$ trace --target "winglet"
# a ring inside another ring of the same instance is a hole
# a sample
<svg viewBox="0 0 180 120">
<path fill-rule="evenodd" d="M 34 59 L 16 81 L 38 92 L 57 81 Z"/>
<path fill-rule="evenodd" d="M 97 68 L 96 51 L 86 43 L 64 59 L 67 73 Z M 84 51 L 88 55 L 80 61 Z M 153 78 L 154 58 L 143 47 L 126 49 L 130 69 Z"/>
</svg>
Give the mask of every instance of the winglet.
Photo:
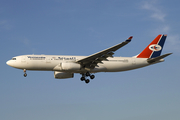
<svg viewBox="0 0 180 120">
<path fill-rule="evenodd" d="M 130 36 L 126 41 L 126 42 L 130 42 L 133 37 L 134 36 Z"/>
</svg>

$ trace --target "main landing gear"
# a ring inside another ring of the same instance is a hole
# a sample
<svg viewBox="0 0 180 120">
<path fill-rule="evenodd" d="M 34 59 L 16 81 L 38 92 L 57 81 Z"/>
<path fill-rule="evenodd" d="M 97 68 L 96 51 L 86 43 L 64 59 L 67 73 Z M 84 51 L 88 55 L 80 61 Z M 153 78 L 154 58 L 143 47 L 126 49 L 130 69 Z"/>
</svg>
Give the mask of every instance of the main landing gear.
<svg viewBox="0 0 180 120">
<path fill-rule="evenodd" d="M 22 70 L 24 71 L 24 77 L 26 77 L 27 76 L 26 69 Z"/>
<path fill-rule="evenodd" d="M 85 78 L 89 76 L 91 78 L 89 79 L 94 79 L 95 77 L 96 76 L 92 75 L 88 72 L 87 73 L 83 73 L 81 79 L 81 81 L 85 81 L 85 83 L 89 83 L 91 81 L 88 79 Z"/>
</svg>

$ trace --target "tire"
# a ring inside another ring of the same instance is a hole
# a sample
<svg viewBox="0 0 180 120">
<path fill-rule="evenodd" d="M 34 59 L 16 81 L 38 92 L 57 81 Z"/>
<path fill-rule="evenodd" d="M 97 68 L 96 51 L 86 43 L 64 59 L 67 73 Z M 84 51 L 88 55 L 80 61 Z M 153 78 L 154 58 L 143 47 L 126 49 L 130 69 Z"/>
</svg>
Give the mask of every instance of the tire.
<svg viewBox="0 0 180 120">
<path fill-rule="evenodd" d="M 28 75 L 25 73 L 24 76 L 25 77 Z"/>
<path fill-rule="evenodd" d="M 90 78 L 93 79 L 96 77 L 93 75 L 91 75 Z"/>
<path fill-rule="evenodd" d="M 90 73 L 88 72 L 87 71 L 86 76 L 90 76 Z"/>
<path fill-rule="evenodd" d="M 81 81 L 84 81 L 85 79 L 85 77 L 81 77 Z"/>
<path fill-rule="evenodd" d="M 87 84 L 91 81 L 88 79 L 84 81 L 86 82 L 84 83 L 88 83 Z"/>
</svg>

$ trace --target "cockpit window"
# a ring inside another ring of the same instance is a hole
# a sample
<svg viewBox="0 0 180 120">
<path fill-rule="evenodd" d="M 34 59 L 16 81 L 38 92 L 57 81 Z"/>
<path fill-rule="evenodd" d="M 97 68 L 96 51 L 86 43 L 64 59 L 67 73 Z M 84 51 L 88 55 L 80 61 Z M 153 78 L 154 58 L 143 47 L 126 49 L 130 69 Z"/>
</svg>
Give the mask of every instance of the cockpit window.
<svg viewBox="0 0 180 120">
<path fill-rule="evenodd" d="M 16 60 L 16 58 L 12 58 L 12 60 Z"/>
</svg>

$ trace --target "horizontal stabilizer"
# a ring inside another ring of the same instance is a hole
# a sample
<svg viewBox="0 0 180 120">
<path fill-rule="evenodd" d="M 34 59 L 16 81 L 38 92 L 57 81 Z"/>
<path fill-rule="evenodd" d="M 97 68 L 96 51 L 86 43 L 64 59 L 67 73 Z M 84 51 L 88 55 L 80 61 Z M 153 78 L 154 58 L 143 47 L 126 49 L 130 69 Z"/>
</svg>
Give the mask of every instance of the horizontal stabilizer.
<svg viewBox="0 0 180 120">
<path fill-rule="evenodd" d="M 159 61 L 159 60 L 168 56 L 172 54 L 173 53 L 167 53 L 169 54 L 165 54 L 154 58 L 151 58 L 147 59 L 147 62 L 151 64 L 152 63 Z"/>
</svg>

